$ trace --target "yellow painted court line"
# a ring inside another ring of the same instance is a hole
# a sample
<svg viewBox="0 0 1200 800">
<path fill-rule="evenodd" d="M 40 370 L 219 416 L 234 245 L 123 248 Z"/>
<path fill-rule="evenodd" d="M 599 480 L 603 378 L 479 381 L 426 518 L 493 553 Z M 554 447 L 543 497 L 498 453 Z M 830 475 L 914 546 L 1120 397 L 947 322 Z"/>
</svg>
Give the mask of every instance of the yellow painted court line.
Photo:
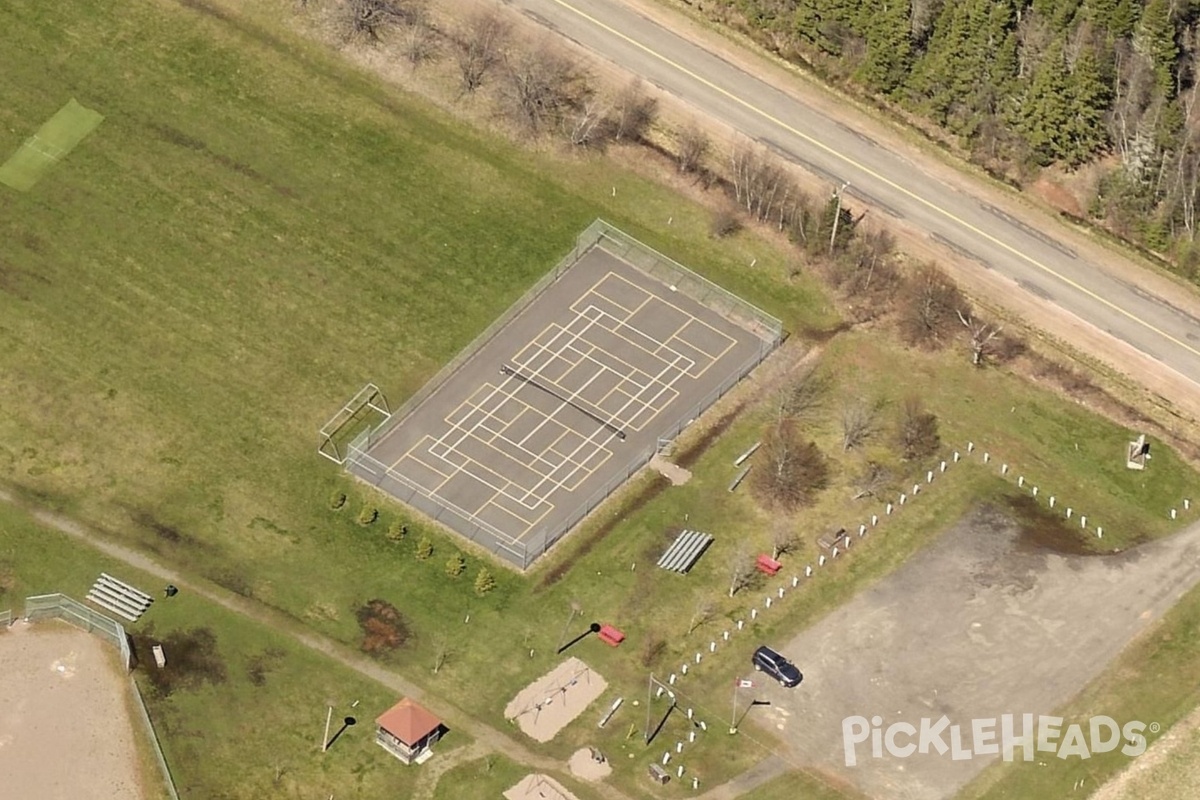
<svg viewBox="0 0 1200 800">
<path fill-rule="evenodd" d="M 1021 251 L 939 206 L 817 140 L 810 137 L 766 111 L 694 72 L 563 0 L 551 1 L 672 68 L 757 115 L 802 139 L 806 142 L 864 173 L 1017 257 L 1139 325 L 1195 355 L 1200 356 L 1200 351 L 1078 283 Z"/>
<path fill-rule="evenodd" d="M 619 320 L 622 324 L 626 325 L 652 341 L 660 341 L 663 337 L 655 337 L 645 333 L 628 322 L 631 317 L 652 301 L 673 310 L 687 319 L 683 326 L 681 326 L 680 330 L 690 324 L 696 324 L 706 327 L 716 335 L 722 337 L 730 342 L 729 346 L 722 353 L 722 355 L 731 348 L 736 345 L 736 340 L 693 314 L 685 310 L 663 297 L 655 294 L 650 294 L 649 298 L 633 311 L 623 320 Z M 609 273 L 614 279 L 619 280 L 640 291 L 645 291 L 636 285 L 623 276 L 611 272 Z M 608 302 L 618 305 L 615 301 L 601 293 L 596 293 Z M 707 355 L 707 352 L 702 348 L 692 345 L 696 351 Z M 581 297 L 577 303 L 581 302 L 585 297 Z"/>
</svg>

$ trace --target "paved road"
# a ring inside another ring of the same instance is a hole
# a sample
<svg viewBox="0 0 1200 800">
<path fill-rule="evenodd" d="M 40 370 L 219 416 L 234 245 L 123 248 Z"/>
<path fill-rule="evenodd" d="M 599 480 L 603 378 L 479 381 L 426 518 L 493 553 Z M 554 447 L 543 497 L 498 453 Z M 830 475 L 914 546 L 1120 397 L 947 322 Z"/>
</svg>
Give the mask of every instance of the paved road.
<svg viewBox="0 0 1200 800">
<path fill-rule="evenodd" d="M 925 233 L 931 240 L 972 261 L 975 268 L 993 270 L 1011 280 L 1010 292 L 1024 291 L 1054 304 L 1150 356 L 1185 378 L 1189 390 L 1200 386 L 1200 319 L 1090 265 L 1088 254 L 982 200 L 948 187 L 915 163 L 882 147 L 879 143 L 851 129 L 615 0 L 506 0 L 513 7 L 617 65 L 639 75 L 707 115 L 764 144 L 831 183 L 850 182 L 849 192 L 886 215 Z"/>
</svg>

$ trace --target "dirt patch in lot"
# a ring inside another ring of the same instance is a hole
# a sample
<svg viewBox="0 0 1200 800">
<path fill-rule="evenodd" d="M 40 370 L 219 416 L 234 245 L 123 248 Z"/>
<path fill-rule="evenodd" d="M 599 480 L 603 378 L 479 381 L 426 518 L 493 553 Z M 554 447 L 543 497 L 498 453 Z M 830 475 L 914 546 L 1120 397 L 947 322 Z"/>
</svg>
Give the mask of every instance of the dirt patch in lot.
<svg viewBox="0 0 1200 800">
<path fill-rule="evenodd" d="M 853 747 L 855 764 L 848 764 L 843 722 L 851 717 L 879 718 L 879 728 L 903 721 L 920 729 L 923 719 L 935 723 L 944 715 L 963 730 L 963 747 L 970 751 L 972 721 L 1015 715 L 1019 729 L 1021 714 L 1051 714 L 1095 678 L 1128 642 L 1159 618 L 1200 576 L 1200 527 L 1120 553 L 1079 555 L 1054 530 L 1033 524 L 1017 509 L 990 505 L 975 510 L 884 580 L 836 610 L 781 649 L 805 674 L 804 684 L 791 691 L 768 685 L 757 692 L 772 704 L 751 717 L 779 732 L 802 764 L 852 784 L 868 796 L 893 800 L 932 800 L 949 797 L 998 756 L 973 754 L 955 761 L 951 752 L 873 757 L 870 740 Z"/>
</svg>

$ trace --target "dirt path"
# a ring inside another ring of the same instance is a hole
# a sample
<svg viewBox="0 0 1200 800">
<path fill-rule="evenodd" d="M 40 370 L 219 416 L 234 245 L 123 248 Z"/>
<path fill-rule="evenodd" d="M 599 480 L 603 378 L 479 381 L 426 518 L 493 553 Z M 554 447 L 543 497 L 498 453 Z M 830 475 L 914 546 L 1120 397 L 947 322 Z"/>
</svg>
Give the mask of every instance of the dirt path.
<svg viewBox="0 0 1200 800">
<path fill-rule="evenodd" d="M 477 741 L 466 747 L 453 750 L 448 753 L 439 752 L 437 757 L 423 764 L 410 800 L 430 800 L 442 775 L 451 769 L 465 763 L 481 758 L 494 751 L 485 742 Z"/>
<path fill-rule="evenodd" d="M 565 763 L 538 754 L 503 732 L 477 720 L 466 711 L 431 695 L 397 673 L 331 639 L 308 630 L 291 618 L 249 599 L 189 581 L 174 570 L 131 548 L 108 541 L 77 521 L 49 511 L 29 507 L 1 488 L 0 501 L 20 507 L 40 523 L 81 541 L 111 557 L 215 603 L 229 610 L 287 635 L 305 647 L 326 656 L 397 693 L 414 699 L 476 740 L 474 753 L 497 752 L 536 771 L 557 773 L 566 769 Z M 595 790 L 610 800 L 631 800 L 625 794 L 609 785 L 597 784 Z"/>
</svg>

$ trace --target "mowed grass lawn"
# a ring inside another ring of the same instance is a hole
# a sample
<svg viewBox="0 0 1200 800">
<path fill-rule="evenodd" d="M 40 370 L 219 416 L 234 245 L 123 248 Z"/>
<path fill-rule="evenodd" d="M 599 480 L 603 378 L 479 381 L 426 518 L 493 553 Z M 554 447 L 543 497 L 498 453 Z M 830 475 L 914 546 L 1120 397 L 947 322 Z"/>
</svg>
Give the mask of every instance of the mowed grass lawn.
<svg viewBox="0 0 1200 800">
<path fill-rule="evenodd" d="M 795 327 L 834 323 L 819 293 L 806 284 L 784 285 L 763 276 L 782 274 L 785 254 L 752 239 L 713 244 L 704 234 L 708 213 L 649 183 L 584 159 L 532 155 L 449 122 L 421 103 L 340 66 L 336 55 L 239 20 L 225 21 L 161 0 L 52 4 L 21 0 L 0 9 L 6 73 L 0 92 L 0 147 L 15 147 L 70 95 L 107 115 L 104 125 L 29 195 L 0 191 L 0 469 L 20 488 L 221 581 L 295 609 L 297 596 L 314 595 L 313 583 L 350 581 L 362 563 L 318 512 L 340 477 L 315 454 L 316 428 L 365 382 L 374 379 L 398 402 L 416 389 L 559 259 L 588 221 L 603 215 L 768 306 Z"/>
</svg>

